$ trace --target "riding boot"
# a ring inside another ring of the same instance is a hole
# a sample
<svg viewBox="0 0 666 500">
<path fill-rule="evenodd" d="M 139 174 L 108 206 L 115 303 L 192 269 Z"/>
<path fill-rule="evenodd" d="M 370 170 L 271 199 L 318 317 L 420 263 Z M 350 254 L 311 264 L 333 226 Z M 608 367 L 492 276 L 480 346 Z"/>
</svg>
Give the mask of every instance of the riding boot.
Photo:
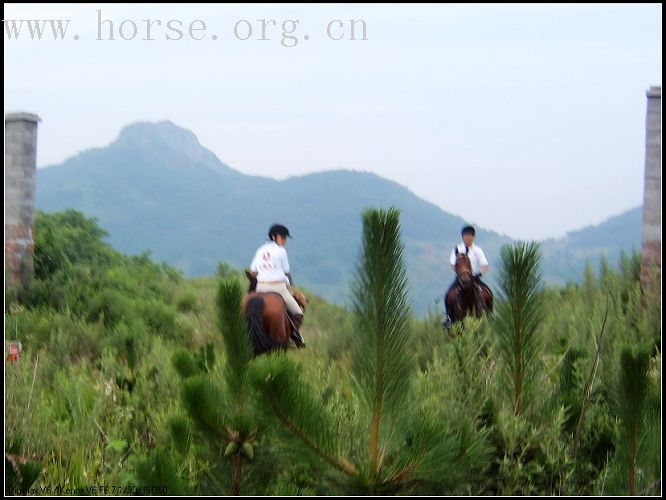
<svg viewBox="0 0 666 500">
<path fill-rule="evenodd" d="M 299 331 L 301 325 L 303 320 L 303 314 L 289 314 L 293 327 L 290 337 L 291 337 L 299 348 L 305 347 L 305 341 L 301 335 Z"/>
</svg>

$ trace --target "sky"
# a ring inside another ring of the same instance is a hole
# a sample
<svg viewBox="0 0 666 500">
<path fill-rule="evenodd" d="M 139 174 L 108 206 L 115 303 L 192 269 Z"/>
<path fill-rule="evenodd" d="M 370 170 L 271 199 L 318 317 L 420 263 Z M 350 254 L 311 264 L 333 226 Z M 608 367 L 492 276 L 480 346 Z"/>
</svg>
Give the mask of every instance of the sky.
<svg viewBox="0 0 666 500">
<path fill-rule="evenodd" d="M 134 122 L 169 120 L 194 132 L 201 143 L 229 166 L 244 173 L 280 179 L 333 169 L 367 170 L 406 186 L 416 195 L 475 224 L 515 238 L 534 239 L 557 237 L 642 204 L 645 155 L 646 88 L 661 84 L 661 4 L 603 5 L 257 4 L 86 4 L 4 4 L 4 112 L 24 111 L 39 114 L 37 167 L 57 164 L 83 150 L 111 144 L 124 126 Z M 31 39 L 26 20 L 69 20 L 63 39 L 55 39 L 49 23 L 41 38 Z"/>
</svg>

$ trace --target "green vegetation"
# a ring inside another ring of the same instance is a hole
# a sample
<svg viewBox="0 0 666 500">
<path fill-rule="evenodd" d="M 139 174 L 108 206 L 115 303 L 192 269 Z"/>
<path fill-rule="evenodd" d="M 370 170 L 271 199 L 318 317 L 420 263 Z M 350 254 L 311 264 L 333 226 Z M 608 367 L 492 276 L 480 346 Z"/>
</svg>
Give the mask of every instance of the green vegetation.
<svg viewBox="0 0 666 500">
<path fill-rule="evenodd" d="M 540 374 L 542 349 L 539 329 L 543 319 L 542 285 L 539 264 L 538 245 L 533 243 L 528 244 L 520 243 L 514 247 L 508 246 L 503 248 L 502 257 L 503 266 L 500 271 L 500 281 L 499 300 L 496 313 L 495 330 L 498 340 L 497 345 L 502 365 L 502 377 L 504 381 L 507 395 L 516 416 L 523 414 L 528 408 L 538 387 L 538 379 Z"/>
<path fill-rule="evenodd" d="M 302 331 L 308 348 L 252 358 L 239 305 L 245 286 L 243 273 L 221 262 L 216 276 L 188 279 L 169 265 L 155 263 L 148 255 L 124 256 L 103 241 L 106 234 L 94 220 L 74 211 L 36 215 L 35 279 L 29 289 L 6 289 L 5 338 L 23 343 L 21 359 L 5 366 L 5 406 L 6 494 L 33 488 L 39 494 L 54 494 L 55 485 L 102 495 L 91 487 L 110 485 L 107 494 L 325 495 L 329 494 L 554 495 L 660 494 L 661 352 L 660 298 L 642 293 L 639 281 L 640 255 L 622 255 L 617 270 L 606 261 L 597 272 L 588 265 L 583 282 L 556 288 L 544 288 L 539 246 L 520 243 L 503 248 L 496 314 L 490 318 L 469 318 L 449 336 L 440 329 L 441 311 L 432 309 L 421 321 L 412 314 L 407 298 L 409 289 L 399 213 L 392 209 L 365 211 L 361 219 L 362 244 L 348 311 L 311 294 Z"/>
</svg>

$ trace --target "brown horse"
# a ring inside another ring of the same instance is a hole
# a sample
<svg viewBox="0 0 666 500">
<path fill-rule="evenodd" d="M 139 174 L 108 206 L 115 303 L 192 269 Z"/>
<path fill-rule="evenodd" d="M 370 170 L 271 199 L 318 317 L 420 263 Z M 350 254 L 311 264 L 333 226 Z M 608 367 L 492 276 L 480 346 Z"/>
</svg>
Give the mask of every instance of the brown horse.
<svg viewBox="0 0 666 500">
<path fill-rule="evenodd" d="M 243 297 L 242 305 L 245 316 L 248 323 L 251 340 L 255 356 L 264 353 L 280 349 L 284 350 L 288 348 L 293 326 L 288 314 L 284 300 L 278 293 L 258 293 L 253 290 L 255 283 L 249 275 L 251 283 L 249 293 Z M 300 291 L 292 291 L 292 295 L 304 312 L 307 301 L 305 297 Z"/>
<path fill-rule="evenodd" d="M 467 254 L 460 253 L 456 247 L 455 252 L 456 258 L 455 269 L 458 285 L 452 288 L 445 300 L 446 300 L 452 313 L 451 318 L 453 322 L 460 321 L 466 316 L 475 312 L 478 317 L 487 312 L 492 312 L 493 304 L 493 295 L 491 290 L 477 278 L 473 276 L 471 264 L 470 260 Z"/>
</svg>

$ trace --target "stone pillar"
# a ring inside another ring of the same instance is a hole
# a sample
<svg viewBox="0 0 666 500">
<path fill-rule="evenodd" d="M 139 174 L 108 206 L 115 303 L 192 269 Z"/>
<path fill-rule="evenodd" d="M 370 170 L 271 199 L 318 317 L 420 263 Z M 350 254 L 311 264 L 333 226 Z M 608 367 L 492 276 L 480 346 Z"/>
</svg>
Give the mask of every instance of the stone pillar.
<svg viewBox="0 0 666 500">
<path fill-rule="evenodd" d="M 38 116 L 30 113 L 12 113 L 5 116 L 5 274 L 6 283 L 21 283 L 26 287 L 29 283 L 33 275 L 35 190 L 36 184 L 36 152 Z"/>
<path fill-rule="evenodd" d="M 653 266 L 656 270 L 656 285 L 660 286 L 661 270 L 661 86 L 652 86 L 647 91 L 646 144 L 645 175 L 643 214 L 643 228 L 641 278 L 644 288 L 648 286 L 649 272 Z"/>
</svg>

